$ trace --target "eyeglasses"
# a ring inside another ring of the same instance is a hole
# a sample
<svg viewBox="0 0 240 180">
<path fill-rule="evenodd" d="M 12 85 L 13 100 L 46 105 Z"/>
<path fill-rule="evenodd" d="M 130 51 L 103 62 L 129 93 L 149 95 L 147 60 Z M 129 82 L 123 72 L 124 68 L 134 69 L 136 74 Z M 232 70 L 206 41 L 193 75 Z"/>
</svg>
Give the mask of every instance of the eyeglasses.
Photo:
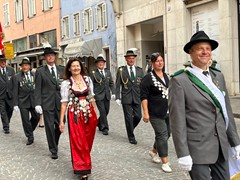
<svg viewBox="0 0 240 180">
<path fill-rule="evenodd" d="M 154 52 L 156 53 L 152 53 L 151 58 L 152 59 L 157 57 L 161 55 L 160 54 L 159 52 Z"/>
</svg>

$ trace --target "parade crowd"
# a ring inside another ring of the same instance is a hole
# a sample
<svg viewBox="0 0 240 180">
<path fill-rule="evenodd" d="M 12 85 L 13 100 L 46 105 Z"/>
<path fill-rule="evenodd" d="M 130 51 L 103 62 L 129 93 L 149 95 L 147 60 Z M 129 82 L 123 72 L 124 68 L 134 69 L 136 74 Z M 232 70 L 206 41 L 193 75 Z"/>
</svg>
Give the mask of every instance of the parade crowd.
<svg viewBox="0 0 240 180">
<path fill-rule="evenodd" d="M 109 70 L 105 68 L 106 61 L 102 55 L 97 56 L 95 62 L 96 68 L 88 71 L 79 58 L 75 57 L 69 58 L 65 67 L 55 64 L 56 54 L 50 47 L 45 47 L 43 55 L 46 63 L 35 71 L 31 70 L 31 63 L 27 56 L 22 59 L 20 72 L 16 74 L 13 68 L 7 65 L 5 56 L 0 51 L 0 108 L 3 131 L 6 135 L 10 133 L 10 122 L 13 111 L 20 111 L 23 131 L 27 139 L 26 144 L 28 146 L 34 143 L 34 131 L 38 125 L 45 128 L 46 136 L 51 159 L 58 159 L 59 140 L 62 133 L 68 128 L 72 164 L 74 173 L 79 175 L 80 179 L 87 180 L 92 168 L 91 157 L 91 150 L 94 145 L 94 137 L 97 128 L 105 136 L 109 134 L 108 115 L 110 108 L 110 100 L 114 100 L 123 109 L 127 137 L 130 144 L 137 145 L 137 137 L 135 137 L 134 131 L 142 119 L 146 123 L 150 123 L 155 134 L 152 147 L 149 154 L 154 163 L 159 163 L 163 172 L 169 173 L 173 171 L 168 159 L 168 139 L 172 136 L 179 164 L 182 170 L 188 171 L 192 180 L 228 180 L 240 174 L 240 141 L 233 115 L 223 74 L 217 69 L 211 66 L 212 51 L 218 47 L 218 42 L 212 39 L 203 31 L 199 31 L 192 36 L 190 40 L 183 48 L 184 52 L 190 55 L 191 61 L 186 67 L 170 76 L 165 72 L 165 63 L 164 56 L 158 52 L 152 53 L 148 60 L 148 66 L 145 71 L 140 67 L 135 65 L 136 54 L 130 48 L 125 54 L 126 65 L 118 68 L 115 83 Z M 40 120 L 43 116 L 44 126 Z"/>
</svg>

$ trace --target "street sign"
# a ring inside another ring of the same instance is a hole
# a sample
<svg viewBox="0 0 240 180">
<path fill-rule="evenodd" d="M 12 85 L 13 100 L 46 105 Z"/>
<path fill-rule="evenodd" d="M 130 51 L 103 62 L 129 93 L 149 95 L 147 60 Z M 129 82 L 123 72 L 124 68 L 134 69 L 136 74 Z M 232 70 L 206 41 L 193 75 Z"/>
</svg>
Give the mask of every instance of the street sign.
<svg viewBox="0 0 240 180">
<path fill-rule="evenodd" d="M 13 59 L 14 55 L 14 44 L 12 43 L 4 43 L 4 47 L 5 57 L 8 59 Z"/>
</svg>

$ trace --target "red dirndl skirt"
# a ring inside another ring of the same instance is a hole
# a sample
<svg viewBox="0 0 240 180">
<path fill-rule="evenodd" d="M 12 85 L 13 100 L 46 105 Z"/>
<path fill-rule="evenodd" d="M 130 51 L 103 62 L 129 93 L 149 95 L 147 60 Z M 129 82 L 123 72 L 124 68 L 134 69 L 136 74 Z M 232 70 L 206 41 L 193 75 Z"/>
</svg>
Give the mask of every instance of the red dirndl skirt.
<svg viewBox="0 0 240 180">
<path fill-rule="evenodd" d="M 74 114 L 75 113 L 70 111 L 71 107 L 68 108 L 68 120 L 69 138 L 70 144 L 71 154 L 73 169 L 75 174 L 90 174 L 92 166 L 91 165 L 91 158 L 90 154 L 92 147 L 96 130 L 96 127 L 98 123 L 98 120 L 95 112 L 93 106 L 90 106 L 90 111 L 91 117 L 89 117 L 87 122 L 85 122 L 85 118 L 82 111 L 79 118 Z"/>
</svg>

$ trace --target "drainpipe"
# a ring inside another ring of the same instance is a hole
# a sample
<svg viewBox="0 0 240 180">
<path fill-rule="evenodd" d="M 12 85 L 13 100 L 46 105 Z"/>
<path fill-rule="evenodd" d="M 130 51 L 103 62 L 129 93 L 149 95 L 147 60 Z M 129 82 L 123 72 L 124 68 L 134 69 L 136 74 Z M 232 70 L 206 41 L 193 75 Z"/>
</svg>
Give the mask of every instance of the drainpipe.
<svg viewBox="0 0 240 180">
<path fill-rule="evenodd" d="M 166 68 L 167 66 L 167 70 L 165 67 L 165 70 L 167 72 L 169 72 L 169 68 L 168 55 L 168 40 L 167 25 L 167 1 L 169 0 L 166 0 L 164 1 L 165 5 L 165 13 L 163 18 L 164 30 L 164 54 L 165 58 L 164 56 L 165 62 L 165 66 Z"/>
<path fill-rule="evenodd" d="M 239 8 L 240 4 L 240 0 L 238 0 L 237 2 L 238 4 L 237 5 L 237 9 L 238 17 L 237 15 L 238 21 L 237 20 L 238 24 L 238 55 L 239 54 L 240 54 L 240 40 L 239 42 L 240 32 L 240 6 Z M 239 59 L 239 71 L 240 69 L 240 57 L 237 58 Z M 239 80 L 240 78 L 240 72 L 239 74 Z M 240 82 L 239 84 L 239 90 L 240 88 Z"/>
</svg>

